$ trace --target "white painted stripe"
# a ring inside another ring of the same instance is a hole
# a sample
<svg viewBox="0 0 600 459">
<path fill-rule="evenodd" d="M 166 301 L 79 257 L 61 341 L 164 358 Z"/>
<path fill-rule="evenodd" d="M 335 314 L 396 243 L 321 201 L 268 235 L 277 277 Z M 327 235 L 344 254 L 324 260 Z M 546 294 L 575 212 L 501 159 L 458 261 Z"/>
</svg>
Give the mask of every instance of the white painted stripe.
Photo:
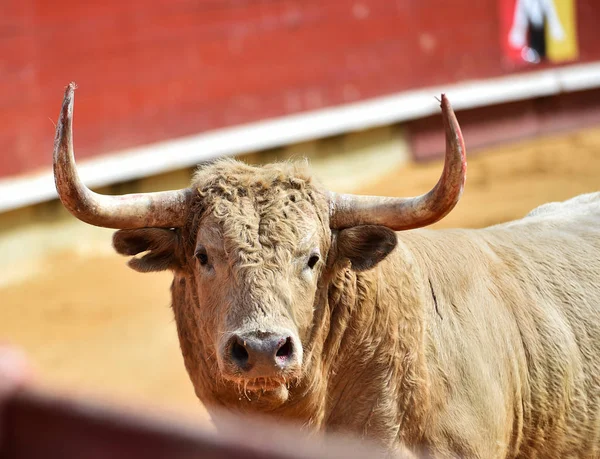
<svg viewBox="0 0 600 459">
<path fill-rule="evenodd" d="M 440 105 L 435 98 L 445 91 L 456 111 L 556 94 L 600 87 L 600 62 L 595 62 L 483 80 L 470 81 L 403 92 L 397 94 L 320 110 L 221 129 L 117 152 L 83 162 L 78 166 L 83 180 L 89 187 L 97 187 L 140 178 L 191 166 L 221 156 L 240 154 L 360 130 L 416 119 L 438 113 Z M 0 212 L 57 198 L 51 171 L 46 170 L 36 174 L 0 180 Z"/>
</svg>

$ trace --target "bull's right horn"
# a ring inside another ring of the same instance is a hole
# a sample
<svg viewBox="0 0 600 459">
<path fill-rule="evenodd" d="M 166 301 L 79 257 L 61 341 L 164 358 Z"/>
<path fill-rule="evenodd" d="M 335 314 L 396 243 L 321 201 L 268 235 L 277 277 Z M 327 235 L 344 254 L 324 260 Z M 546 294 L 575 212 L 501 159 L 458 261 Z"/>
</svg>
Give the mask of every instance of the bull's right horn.
<svg viewBox="0 0 600 459">
<path fill-rule="evenodd" d="M 445 95 L 442 95 L 441 104 L 446 140 L 446 149 L 444 169 L 438 183 L 427 193 L 420 196 L 407 198 L 372 196 L 330 193 L 329 197 L 330 205 L 330 227 L 337 229 L 342 229 L 359 225 L 382 225 L 396 231 L 407 230 L 422 227 L 435 223 L 448 214 L 458 202 L 462 194 L 466 178 L 466 152 L 463 138 L 460 127 L 450 103 Z"/>
<path fill-rule="evenodd" d="M 66 89 L 56 131 L 53 162 L 56 189 L 63 204 L 75 217 L 91 225 L 119 229 L 131 229 L 149 227 L 162 227 L 167 228 L 183 226 L 187 217 L 187 210 L 192 190 L 187 189 L 161 192 L 112 196 L 98 194 L 88 189 L 81 181 L 75 165 L 72 135 L 72 121 L 75 84 L 71 82 Z"/>
</svg>

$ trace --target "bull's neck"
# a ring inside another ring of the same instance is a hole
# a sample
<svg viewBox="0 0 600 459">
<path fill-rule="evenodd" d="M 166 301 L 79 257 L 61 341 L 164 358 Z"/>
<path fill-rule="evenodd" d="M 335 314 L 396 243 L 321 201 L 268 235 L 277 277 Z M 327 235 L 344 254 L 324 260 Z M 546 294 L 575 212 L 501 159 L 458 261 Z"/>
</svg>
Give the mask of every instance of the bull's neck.
<svg viewBox="0 0 600 459">
<path fill-rule="evenodd" d="M 399 247 L 390 257 L 369 272 L 356 273 L 345 267 L 335 274 L 329 286 L 326 309 L 330 312 L 327 337 L 323 345 L 323 359 L 322 376 L 325 381 L 326 393 L 322 425 L 329 430 L 334 430 L 343 425 L 356 433 L 378 439 L 390 445 L 398 441 L 409 443 L 417 442 L 422 432 L 414 431 L 427 408 L 427 375 L 423 356 L 424 328 L 420 289 L 403 248 Z"/>
</svg>

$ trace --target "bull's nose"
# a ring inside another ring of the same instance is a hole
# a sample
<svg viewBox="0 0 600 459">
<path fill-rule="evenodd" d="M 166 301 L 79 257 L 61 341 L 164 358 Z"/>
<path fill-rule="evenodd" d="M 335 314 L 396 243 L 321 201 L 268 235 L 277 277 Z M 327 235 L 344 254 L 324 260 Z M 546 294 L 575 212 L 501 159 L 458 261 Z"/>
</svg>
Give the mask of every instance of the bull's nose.
<svg viewBox="0 0 600 459">
<path fill-rule="evenodd" d="M 298 352 L 295 340 L 290 334 L 262 333 L 253 333 L 233 334 L 225 347 L 225 358 L 237 371 L 241 371 L 248 377 L 274 377 L 283 370 L 289 369 L 298 364 Z"/>
</svg>

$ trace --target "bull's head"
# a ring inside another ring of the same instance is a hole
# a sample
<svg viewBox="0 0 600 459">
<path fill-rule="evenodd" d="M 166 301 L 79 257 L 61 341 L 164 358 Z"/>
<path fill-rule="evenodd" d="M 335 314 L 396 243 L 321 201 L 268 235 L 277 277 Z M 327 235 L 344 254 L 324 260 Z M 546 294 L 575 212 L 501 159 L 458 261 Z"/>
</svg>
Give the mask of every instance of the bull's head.
<svg viewBox="0 0 600 459">
<path fill-rule="evenodd" d="M 174 313 L 185 363 L 198 395 L 207 404 L 249 406 L 272 410 L 288 403 L 296 403 L 314 382 L 330 321 L 328 303 L 329 287 L 342 272 L 371 270 L 396 247 L 396 231 L 421 227 L 438 221 L 454 207 L 461 195 L 466 173 L 465 150 L 459 126 L 448 100 L 443 95 L 441 103 L 446 132 L 446 161 L 442 175 L 436 186 L 426 194 L 412 198 L 370 197 L 330 192 L 317 185 L 304 164 L 274 164 L 258 168 L 230 160 L 218 161 L 198 171 L 189 188 L 175 191 L 117 196 L 99 195 L 87 189 L 79 179 L 74 160 L 72 137 L 72 123 L 74 88 L 73 83 L 67 88 L 58 123 L 54 151 L 54 168 L 57 190 L 64 205 L 77 218 L 92 225 L 120 229 L 114 236 L 114 246 L 119 253 L 132 256 L 144 254 L 129 261 L 131 268 L 145 272 L 171 269 L 175 275 L 172 287 Z"/>
</svg>

